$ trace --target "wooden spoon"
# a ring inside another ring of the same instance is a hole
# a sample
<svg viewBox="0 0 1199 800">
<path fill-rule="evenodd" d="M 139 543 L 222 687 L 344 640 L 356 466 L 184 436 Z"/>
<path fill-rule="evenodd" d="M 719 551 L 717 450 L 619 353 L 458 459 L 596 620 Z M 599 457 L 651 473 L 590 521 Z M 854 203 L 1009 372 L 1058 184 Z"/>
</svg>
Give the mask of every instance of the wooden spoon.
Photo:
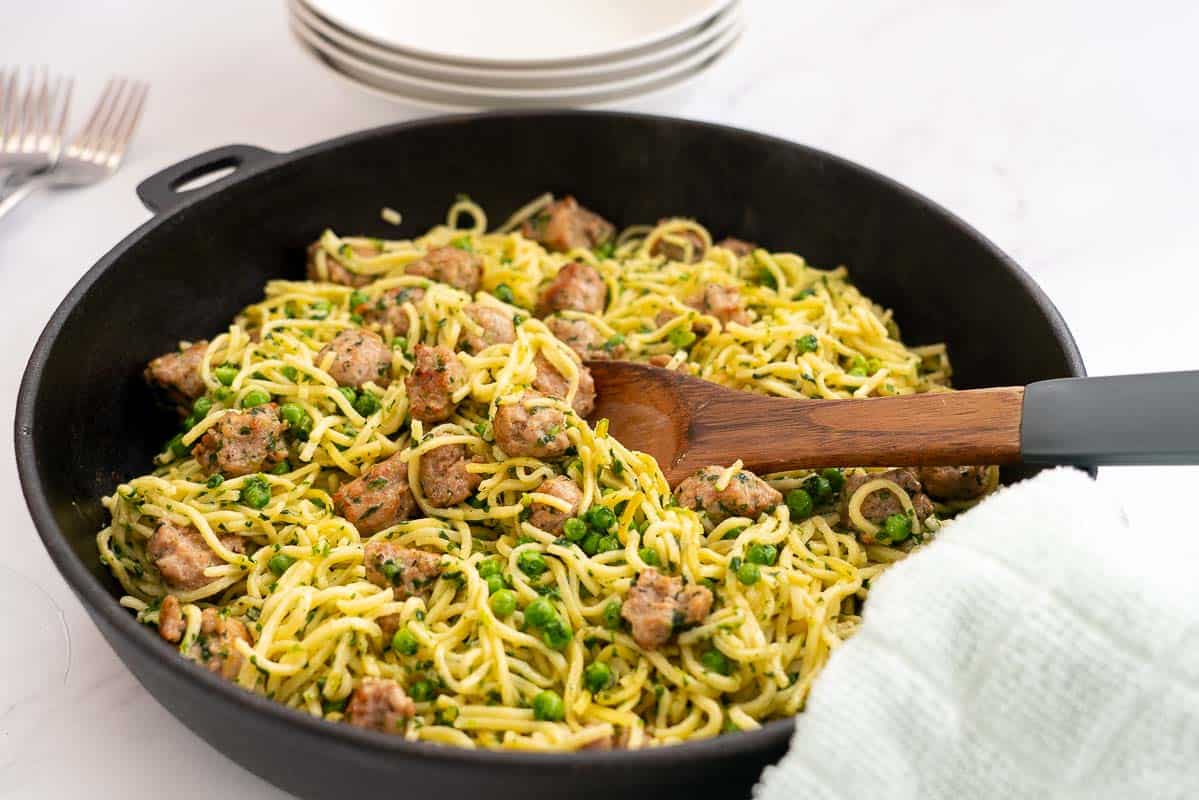
<svg viewBox="0 0 1199 800">
<path fill-rule="evenodd" d="M 626 446 L 655 456 L 671 485 L 704 466 L 742 459 L 747 469 L 760 473 L 807 467 L 1007 464 L 1018 461 L 1085 466 L 1124 464 L 1199 464 L 1199 372 L 1051 380 L 1028 385 L 880 398 L 841 400 L 798 400 L 759 395 L 728 388 L 674 371 L 631 362 L 589 361 L 598 394 L 593 419 L 608 418 L 610 432 Z"/>
</svg>

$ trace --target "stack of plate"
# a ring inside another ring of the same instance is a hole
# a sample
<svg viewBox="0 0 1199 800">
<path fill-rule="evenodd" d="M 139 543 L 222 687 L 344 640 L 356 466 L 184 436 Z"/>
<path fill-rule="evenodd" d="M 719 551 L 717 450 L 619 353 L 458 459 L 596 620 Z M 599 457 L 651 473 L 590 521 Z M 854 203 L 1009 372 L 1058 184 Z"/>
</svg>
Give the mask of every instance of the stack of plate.
<svg viewBox="0 0 1199 800">
<path fill-rule="evenodd" d="M 675 89 L 697 78 L 732 49 L 742 30 L 741 0 L 505 0 L 498 2 L 467 0 L 288 0 L 291 30 L 304 50 L 339 76 L 364 89 L 394 100 L 447 109 L 607 105 Z"/>
</svg>

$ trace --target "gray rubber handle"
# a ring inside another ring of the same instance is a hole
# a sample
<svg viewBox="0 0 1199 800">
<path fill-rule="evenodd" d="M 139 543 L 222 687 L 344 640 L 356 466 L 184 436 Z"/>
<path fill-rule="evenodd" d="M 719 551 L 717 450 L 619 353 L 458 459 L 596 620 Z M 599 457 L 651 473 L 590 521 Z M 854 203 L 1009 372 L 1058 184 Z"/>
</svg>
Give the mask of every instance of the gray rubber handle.
<svg viewBox="0 0 1199 800">
<path fill-rule="evenodd" d="M 1021 428 L 1021 456 L 1025 462 L 1091 466 L 1114 465 L 1176 465 L 1199 464 L 1199 371 L 1106 377 L 1061 379 L 1034 383 L 1025 388 Z"/>
</svg>

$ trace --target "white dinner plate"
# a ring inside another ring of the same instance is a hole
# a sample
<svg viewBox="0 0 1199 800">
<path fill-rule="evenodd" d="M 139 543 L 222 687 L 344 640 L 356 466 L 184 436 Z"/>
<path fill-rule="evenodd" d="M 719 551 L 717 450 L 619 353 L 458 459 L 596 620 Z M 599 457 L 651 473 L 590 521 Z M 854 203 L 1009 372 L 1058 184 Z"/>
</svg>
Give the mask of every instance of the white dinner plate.
<svg viewBox="0 0 1199 800">
<path fill-rule="evenodd" d="M 540 68 L 508 68 L 472 66 L 433 61 L 404 54 L 378 46 L 330 23 L 312 11 L 300 0 L 288 0 L 290 12 L 300 24 L 349 53 L 399 73 L 464 85 L 492 88 L 557 88 L 581 86 L 633 76 L 665 66 L 670 61 L 698 48 L 725 33 L 739 20 L 739 4 L 736 0 L 716 15 L 685 35 L 673 38 L 662 46 L 639 50 L 627 57 L 568 67 Z"/>
<path fill-rule="evenodd" d="M 337 71 L 367 85 L 406 97 L 467 108 L 499 108 L 568 105 L 586 105 L 601 103 L 650 91 L 685 75 L 695 69 L 709 66 L 728 50 L 740 35 L 741 27 L 739 23 L 706 45 L 658 70 L 627 78 L 579 87 L 562 88 L 494 89 L 467 86 L 397 73 L 350 54 L 292 18 L 290 22 L 292 31 L 307 47 Z"/>
<path fill-rule="evenodd" d="M 420 57 L 479 65 L 506 66 L 553 66 L 611 57 L 665 40 L 702 23 L 730 4 L 732 0 L 473 0 L 304 0 L 310 8 L 330 22 L 380 46 Z"/>
<path fill-rule="evenodd" d="M 692 92 L 698 79 L 734 49 L 739 39 L 739 32 L 724 50 L 717 52 L 708 60 L 683 73 L 640 86 L 630 91 L 595 96 L 586 100 L 568 103 L 532 101 L 512 103 L 477 102 L 468 98 L 452 97 L 409 87 L 400 88 L 376 84 L 367 79 L 344 72 L 324 54 L 312 47 L 292 25 L 293 35 L 301 50 L 319 63 L 335 78 L 358 90 L 375 97 L 406 105 L 442 112 L 468 112 L 488 109 L 522 107 L 533 108 L 560 107 L 564 106 L 596 108 L 643 108 L 647 110 L 660 110 L 660 103 Z"/>
</svg>

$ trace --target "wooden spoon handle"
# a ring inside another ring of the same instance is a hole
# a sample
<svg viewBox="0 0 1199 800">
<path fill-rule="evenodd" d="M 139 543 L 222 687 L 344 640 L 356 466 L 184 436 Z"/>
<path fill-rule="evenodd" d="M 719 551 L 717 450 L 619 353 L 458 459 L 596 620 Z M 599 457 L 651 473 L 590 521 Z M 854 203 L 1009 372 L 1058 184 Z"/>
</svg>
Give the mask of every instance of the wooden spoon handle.
<svg viewBox="0 0 1199 800">
<path fill-rule="evenodd" d="M 727 461 L 733 451 L 755 472 L 770 472 L 793 468 L 827 466 L 889 466 L 1003 464 L 1020 460 L 1023 387 L 1006 387 L 862 400 L 828 400 L 808 402 L 758 396 L 716 396 L 692 410 L 690 438 L 693 446 L 681 455 L 674 467 L 681 472 Z"/>
</svg>

